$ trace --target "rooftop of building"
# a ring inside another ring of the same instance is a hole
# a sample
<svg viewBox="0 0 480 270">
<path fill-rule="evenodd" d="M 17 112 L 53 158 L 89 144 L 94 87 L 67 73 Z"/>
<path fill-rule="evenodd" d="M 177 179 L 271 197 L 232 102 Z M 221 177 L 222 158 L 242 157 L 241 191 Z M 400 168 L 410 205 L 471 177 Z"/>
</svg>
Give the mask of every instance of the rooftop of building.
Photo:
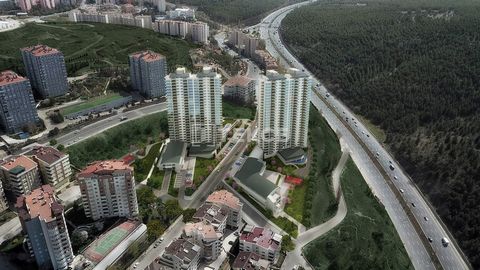
<svg viewBox="0 0 480 270">
<path fill-rule="evenodd" d="M 240 251 L 232 265 L 232 268 L 236 269 L 249 270 L 264 270 L 268 269 L 269 265 L 268 261 L 263 259 L 257 254 L 253 252 Z"/>
<path fill-rule="evenodd" d="M 0 72 L 0 86 L 2 86 L 20 82 L 27 81 L 27 79 L 19 75 L 13 71 L 9 70 L 5 70 L 5 71 Z"/>
<path fill-rule="evenodd" d="M 266 199 L 277 187 L 277 186 L 260 174 L 264 170 L 265 166 L 265 162 L 261 160 L 252 157 L 248 157 L 245 161 L 242 167 L 237 172 L 234 177 L 239 180 L 243 184 L 255 192 L 261 197 Z"/>
<path fill-rule="evenodd" d="M 282 236 L 273 232 L 269 229 L 261 227 L 255 227 L 250 225 L 246 225 L 240 235 L 240 241 L 243 241 L 255 244 L 262 247 L 266 249 L 276 250 L 280 247 Z"/>
<path fill-rule="evenodd" d="M 298 69 L 294 68 L 291 68 L 287 70 L 287 73 L 283 74 L 275 70 L 267 70 L 266 75 L 265 75 L 269 80 L 273 80 L 289 78 L 303 78 L 308 77 L 310 76 L 306 73 Z"/>
<path fill-rule="evenodd" d="M 186 223 L 184 227 L 184 232 L 187 237 L 191 237 L 195 234 L 201 234 L 203 239 L 217 239 L 221 238 L 222 234 L 215 231 L 215 227 L 212 225 L 206 222 L 201 221 L 203 222 L 191 223 Z"/>
<path fill-rule="evenodd" d="M 19 215 L 21 219 L 27 220 L 32 219 L 38 217 L 46 222 L 51 221 L 55 219 L 57 215 L 63 212 L 63 206 L 56 201 L 54 194 L 54 189 L 49 185 L 44 185 L 34 190 L 29 194 L 18 197 L 15 206 L 18 210 Z"/>
<path fill-rule="evenodd" d="M 305 152 L 301 147 L 293 147 L 284 149 L 278 151 L 278 155 L 279 155 L 287 162 L 300 159 L 304 157 L 306 153 Z"/>
<path fill-rule="evenodd" d="M 217 148 L 213 145 L 201 144 L 194 144 L 196 145 L 191 145 L 189 148 L 189 156 L 195 156 L 208 155 L 212 155 L 213 157 L 213 153 L 216 149 Z"/>
<path fill-rule="evenodd" d="M 244 203 L 241 203 L 239 198 L 235 196 L 231 193 L 225 190 L 217 190 L 219 191 L 215 191 L 209 195 L 205 202 L 207 202 L 226 205 L 227 206 L 233 209 L 240 210 L 243 204 Z"/>
<path fill-rule="evenodd" d="M 145 51 L 142 51 L 131 54 L 130 56 L 137 59 L 141 59 L 145 61 L 146 62 L 151 62 L 163 59 L 166 57 L 161 54 L 148 50 Z"/>
<path fill-rule="evenodd" d="M 210 222 L 212 224 L 221 224 L 225 222 L 228 216 L 228 211 L 225 206 L 217 206 L 217 205 L 206 202 L 199 207 L 193 216 L 194 221 L 195 220 L 201 220 Z"/>
<path fill-rule="evenodd" d="M 49 47 L 50 46 L 38 44 L 40 45 L 35 45 L 30 47 L 26 47 L 21 49 L 23 51 L 27 51 L 31 53 L 32 55 L 37 56 L 51 55 L 52 54 L 60 53 L 60 51 L 58 49 Z"/>
<path fill-rule="evenodd" d="M 28 171 L 38 166 L 37 165 L 32 159 L 31 159 L 23 155 L 18 155 L 20 156 L 12 156 L 8 157 L 1 162 L 1 166 L 3 170 L 9 171 L 11 173 L 16 175 L 25 171 Z"/>
<path fill-rule="evenodd" d="M 31 150 L 26 153 L 25 154 L 25 155 L 30 156 L 34 156 L 40 160 L 41 160 L 49 164 L 53 164 L 54 163 L 60 159 L 66 156 L 67 155 L 58 150 L 52 147 L 48 146 L 34 146 Z"/>
<path fill-rule="evenodd" d="M 224 85 L 225 86 L 229 87 L 230 86 L 238 86 L 247 87 L 252 80 L 252 79 L 249 78 L 245 76 L 237 75 L 233 77 L 232 77 L 225 82 Z"/>
<path fill-rule="evenodd" d="M 97 264 L 101 261 L 117 246 L 123 241 L 132 233 L 142 224 L 140 221 L 131 220 L 127 220 L 114 227 L 101 235 L 84 250 L 83 255 L 85 257 L 90 261 Z"/>
<path fill-rule="evenodd" d="M 171 256 L 175 256 L 181 260 L 186 261 L 191 261 L 197 256 L 198 256 L 201 251 L 201 248 L 197 245 L 196 245 L 185 239 L 178 239 L 173 241 L 172 241 L 169 246 L 165 249 L 164 253 Z"/>
<path fill-rule="evenodd" d="M 100 175 L 111 174 L 116 171 L 119 170 L 126 170 L 134 172 L 133 171 L 133 167 L 127 164 L 125 164 L 123 160 L 107 160 L 103 161 L 97 161 L 90 164 L 81 171 L 78 176 L 83 177 L 93 174 Z"/>
<path fill-rule="evenodd" d="M 159 163 L 162 164 L 179 164 L 186 148 L 187 144 L 181 141 L 174 141 L 172 140 L 166 144 L 165 149 L 162 154 Z"/>
</svg>

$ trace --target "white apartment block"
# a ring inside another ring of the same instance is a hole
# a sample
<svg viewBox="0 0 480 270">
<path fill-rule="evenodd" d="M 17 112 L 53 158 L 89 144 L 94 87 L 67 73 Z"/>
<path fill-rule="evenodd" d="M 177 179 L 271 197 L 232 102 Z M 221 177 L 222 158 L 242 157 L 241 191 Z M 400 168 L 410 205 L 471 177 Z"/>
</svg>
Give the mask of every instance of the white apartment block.
<svg viewBox="0 0 480 270">
<path fill-rule="evenodd" d="M 201 257 L 207 261 L 212 261 L 216 260 L 221 253 L 222 249 L 222 241 L 223 233 L 215 230 L 214 226 L 205 221 L 201 222 L 193 223 L 187 223 L 184 228 L 184 233 L 187 238 L 193 243 L 201 247 L 202 249 Z"/>
<path fill-rule="evenodd" d="M 16 205 L 23 231 L 26 236 L 28 247 L 32 256 L 34 256 L 39 269 L 44 269 L 67 270 L 74 258 L 70 240 L 64 216 L 64 209 L 62 205 L 58 203 L 54 194 L 54 190 L 50 185 L 46 185 L 34 190 L 30 194 L 18 197 Z"/>
<path fill-rule="evenodd" d="M 222 140 L 222 114 L 221 91 L 221 76 L 209 67 L 204 67 L 200 73 L 196 74 L 187 73 L 185 68 L 178 68 L 175 73 L 172 73 L 166 77 L 166 90 L 169 127 L 169 132 L 171 140 L 182 141 L 192 145 L 204 145 L 213 146 L 216 148 L 220 147 Z"/>
<path fill-rule="evenodd" d="M 208 43 L 209 32 L 209 28 L 208 24 L 201 22 L 191 22 L 193 23 L 189 23 L 188 28 L 189 26 L 189 31 L 188 31 L 191 35 L 192 41 L 197 43 L 201 43 L 205 44 Z"/>
<path fill-rule="evenodd" d="M 63 153 L 52 147 L 44 146 L 36 146 L 29 151 L 24 155 L 28 156 L 38 164 L 43 181 L 45 183 L 49 184 L 54 187 L 56 191 L 66 188 L 70 182 L 72 172 L 68 154 Z"/>
<path fill-rule="evenodd" d="M 5 189 L 10 191 L 17 197 L 28 194 L 34 189 L 40 186 L 39 170 L 37 164 L 32 160 L 25 156 L 21 155 L 19 156 L 12 156 L 8 157 L 2 161 L 0 166 L 1 172 L 1 177 Z"/>
<path fill-rule="evenodd" d="M 98 161 L 88 166 L 77 175 L 80 184 L 81 194 L 86 216 L 96 220 L 109 217 L 132 217 L 138 215 L 138 208 L 133 171 L 133 167 L 126 164 L 122 161 L 116 160 L 109 160 L 107 161 Z"/>
<path fill-rule="evenodd" d="M 258 142 L 264 153 L 265 158 L 273 156 L 280 150 L 292 147 L 299 147 L 303 148 L 307 147 L 310 98 L 310 94 L 312 86 L 312 80 L 309 75 L 296 69 L 290 69 L 287 74 L 280 74 L 275 71 L 269 70 L 266 75 L 261 78 L 259 84 L 259 90 L 257 94 L 257 110 Z"/>
</svg>

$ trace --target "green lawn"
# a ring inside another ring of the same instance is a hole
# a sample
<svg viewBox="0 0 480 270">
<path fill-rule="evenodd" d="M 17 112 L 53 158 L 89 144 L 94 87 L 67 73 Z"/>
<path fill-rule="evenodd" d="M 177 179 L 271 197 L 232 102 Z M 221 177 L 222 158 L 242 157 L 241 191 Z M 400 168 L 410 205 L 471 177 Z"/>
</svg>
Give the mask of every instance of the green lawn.
<svg viewBox="0 0 480 270">
<path fill-rule="evenodd" d="M 225 119 L 225 121 L 232 121 L 228 119 L 248 119 L 253 120 L 255 116 L 256 109 L 254 107 L 250 107 L 238 105 L 232 102 L 231 102 L 224 99 L 222 101 L 223 115 Z"/>
<path fill-rule="evenodd" d="M 200 158 L 196 158 L 194 173 L 193 182 L 195 189 L 199 187 L 208 176 L 214 169 L 219 162 L 218 160 L 214 158 L 210 159 Z"/>
<path fill-rule="evenodd" d="M 294 171 L 298 168 L 292 165 L 284 165 L 281 160 L 276 155 L 265 160 L 266 164 L 266 169 L 269 170 L 278 172 L 285 175 L 291 176 L 295 176 L 295 175 Z"/>
<path fill-rule="evenodd" d="M 105 104 L 123 97 L 119 94 L 117 93 L 113 93 L 103 96 L 101 96 L 93 98 L 81 103 L 66 107 L 62 109 L 61 110 L 63 115 L 67 115 L 69 114 L 78 112 L 87 109 L 95 107 L 99 105 Z"/>
<path fill-rule="evenodd" d="M 303 224 L 307 227 L 312 227 L 322 223 L 332 216 L 335 212 L 337 208 L 336 201 L 331 184 L 331 174 L 338 162 L 341 156 L 341 151 L 337 136 L 325 120 L 313 106 L 310 111 L 309 134 L 309 148 L 312 154 L 310 170 L 302 185 L 289 193 L 290 203 L 285 206 L 285 212 Z"/>
<path fill-rule="evenodd" d="M 151 176 L 147 181 L 147 186 L 157 189 L 160 189 L 162 185 L 165 173 L 165 171 L 161 170 L 157 167 L 156 166 Z"/>
<path fill-rule="evenodd" d="M 196 47 L 192 43 L 176 38 L 161 35 L 151 30 L 136 27 L 108 24 L 84 23 L 75 24 L 71 23 L 41 24 L 31 23 L 14 31 L 0 32 L 0 70 L 11 69 L 24 74 L 23 63 L 19 49 L 37 44 L 43 44 L 60 49 L 64 53 L 69 75 L 73 75 L 79 70 L 88 71 L 85 67 L 92 69 L 111 66 L 128 67 L 128 55 L 134 52 L 149 49 L 167 56 L 169 71 L 180 65 L 191 68 L 192 64 L 189 54 L 189 50 Z"/>
<path fill-rule="evenodd" d="M 391 221 L 382 205 L 375 198 L 351 158 L 347 163 L 340 179 L 348 210 L 347 215 L 341 224 L 320 238 L 315 240 L 304 248 L 304 254 L 315 269 L 413 269 L 405 249 Z"/>
<path fill-rule="evenodd" d="M 90 162 L 100 160 L 120 158 L 135 149 L 139 149 L 145 146 L 149 138 L 156 141 L 160 141 L 159 134 L 163 132 L 166 133 L 168 129 L 167 119 L 165 111 L 129 121 L 109 129 L 95 136 L 74 145 L 68 147 L 66 151 L 69 153 L 71 163 L 80 169 Z"/>
<path fill-rule="evenodd" d="M 137 182 L 140 182 L 144 180 L 147 176 L 151 168 L 156 157 L 159 156 L 159 151 L 162 144 L 161 143 L 157 143 L 153 145 L 152 145 L 149 151 L 145 157 L 141 159 L 136 159 L 136 160 L 133 165 L 134 167 L 135 177 Z"/>
<path fill-rule="evenodd" d="M 176 176 L 176 172 L 174 171 L 172 171 L 172 172 L 169 184 L 168 193 L 170 195 L 176 198 L 177 196 L 178 198 L 178 188 L 174 188 L 174 185 Z"/>
</svg>

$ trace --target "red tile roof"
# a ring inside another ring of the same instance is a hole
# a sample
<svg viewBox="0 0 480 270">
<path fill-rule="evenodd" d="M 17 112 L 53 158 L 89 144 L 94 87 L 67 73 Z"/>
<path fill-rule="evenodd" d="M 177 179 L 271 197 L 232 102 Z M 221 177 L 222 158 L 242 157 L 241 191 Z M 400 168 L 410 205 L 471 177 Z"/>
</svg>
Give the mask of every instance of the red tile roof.
<svg viewBox="0 0 480 270">
<path fill-rule="evenodd" d="M 292 176 L 286 176 L 285 182 L 286 181 L 288 183 L 295 185 L 301 185 L 303 183 L 303 179 L 294 177 Z"/>
<path fill-rule="evenodd" d="M 16 83 L 24 81 L 28 80 L 27 79 L 21 76 L 10 70 L 6 70 L 1 72 L 0 73 L 0 86 Z"/>
<path fill-rule="evenodd" d="M 243 241 L 255 244 L 264 248 L 269 249 L 275 250 L 279 248 L 279 244 L 278 242 L 274 240 L 275 233 L 272 231 L 268 229 L 260 227 L 255 227 L 250 231 L 246 231 L 244 230 L 240 236 L 240 241 Z"/>
<path fill-rule="evenodd" d="M 124 161 L 120 160 L 107 160 L 105 161 L 97 161 L 93 163 L 90 164 L 80 172 L 78 176 L 80 177 L 84 177 L 93 174 L 99 175 L 106 174 L 111 174 L 116 171 L 119 170 L 128 170 L 133 172 L 133 168 L 129 165 L 124 163 Z"/>
<path fill-rule="evenodd" d="M 245 76 L 237 75 L 236 76 L 232 77 L 225 82 L 224 85 L 225 86 L 240 86 L 247 87 L 248 85 L 248 84 L 253 80 Z"/>
<path fill-rule="evenodd" d="M 1 164 L 2 169 L 9 171 L 17 167 L 17 166 L 21 166 L 22 167 L 27 171 L 36 167 L 37 167 L 37 165 L 34 161 L 27 157 L 22 155 L 18 156 L 13 156 L 8 158 L 4 160 Z"/>
<path fill-rule="evenodd" d="M 40 160 L 41 160 L 49 164 L 51 164 L 57 161 L 65 156 L 65 154 L 56 149 L 52 147 L 46 146 L 35 146 L 33 149 L 26 153 L 26 155 L 30 156 L 34 156 Z"/>
<path fill-rule="evenodd" d="M 18 209 L 19 215 L 23 220 L 27 220 L 32 219 L 38 217 L 43 220 L 47 222 L 54 220 L 58 214 L 62 213 L 64 207 L 56 201 L 54 194 L 54 189 L 49 185 L 43 185 L 43 186 L 34 190 L 28 195 L 23 195 L 17 198 L 17 201 L 15 205 Z"/>
<path fill-rule="evenodd" d="M 23 48 L 20 50 L 29 52 L 33 55 L 36 56 L 41 56 L 53 54 L 60 53 L 60 51 L 54 48 L 52 48 L 46 45 L 39 45 L 41 44 L 33 46 L 24 48 Z"/>
<path fill-rule="evenodd" d="M 141 59 L 147 62 L 150 62 L 162 59 L 163 58 L 165 58 L 166 57 L 158 53 L 152 52 L 154 51 L 146 50 L 148 51 L 143 51 L 134 53 L 131 55 L 132 57 L 137 59 Z"/>
<path fill-rule="evenodd" d="M 231 193 L 225 190 L 218 190 L 209 195 L 206 201 L 206 202 L 222 204 L 227 206 L 233 209 L 239 210 L 241 208 L 242 204 L 239 199 L 239 198 L 235 196 Z"/>
</svg>

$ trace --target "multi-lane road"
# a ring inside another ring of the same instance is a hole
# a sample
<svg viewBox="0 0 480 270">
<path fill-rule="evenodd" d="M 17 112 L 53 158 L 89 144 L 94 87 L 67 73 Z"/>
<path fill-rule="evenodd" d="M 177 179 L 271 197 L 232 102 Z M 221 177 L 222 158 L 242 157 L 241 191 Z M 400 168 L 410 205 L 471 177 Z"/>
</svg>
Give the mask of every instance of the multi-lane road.
<svg viewBox="0 0 480 270">
<path fill-rule="evenodd" d="M 313 105 L 320 111 L 337 134 L 341 136 L 351 150 L 353 158 L 373 192 L 384 206 L 404 244 L 412 263 L 416 269 L 468 269 L 469 265 L 448 231 L 422 194 L 396 161 L 383 147 L 347 107 L 328 92 L 318 79 L 315 79 L 316 89 L 311 93 Z M 308 71 L 284 46 L 278 32 L 282 20 L 291 10 L 311 2 L 302 2 L 278 10 L 270 14 L 259 24 L 253 27 L 258 29 L 262 39 L 266 40 L 266 49 L 285 66 Z M 441 242 L 442 237 L 447 237 L 454 243 L 445 247 Z M 393 166 L 393 171 L 389 166 Z"/>
</svg>

